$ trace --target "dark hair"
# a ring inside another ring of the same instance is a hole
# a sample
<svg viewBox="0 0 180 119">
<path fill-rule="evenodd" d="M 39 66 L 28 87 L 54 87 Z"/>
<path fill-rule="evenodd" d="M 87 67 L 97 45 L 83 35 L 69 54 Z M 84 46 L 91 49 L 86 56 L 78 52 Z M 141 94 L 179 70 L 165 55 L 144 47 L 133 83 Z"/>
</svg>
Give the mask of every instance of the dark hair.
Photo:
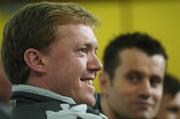
<svg viewBox="0 0 180 119">
<path fill-rule="evenodd" d="M 97 25 L 97 21 L 96 17 L 78 5 L 73 3 L 66 3 L 46 2 L 42 2 L 38 3 L 32 4 L 27 5 L 18 11 L 7 23 L 4 29 L 3 35 L 2 48 L 1 53 L 2 51 L 2 58 L 4 67 L 8 78 L 12 83 L 17 84 L 25 83 L 29 75 L 30 68 L 29 70 L 29 68 L 26 64 L 24 60 L 24 52 L 29 48 L 34 48 L 38 50 L 43 50 L 47 49 L 50 44 L 55 40 L 56 33 L 56 29 L 57 25 L 70 24 L 84 24 L 89 26 L 93 28 Z"/>
<path fill-rule="evenodd" d="M 163 92 L 166 94 L 167 93 L 173 96 L 174 97 L 180 90 L 180 82 L 177 77 L 174 76 L 168 73 L 167 73 L 164 78 L 164 88 Z"/>
<path fill-rule="evenodd" d="M 109 75 L 112 80 L 113 76 L 113 75 L 116 68 L 120 63 L 118 55 L 121 52 L 125 49 L 132 48 L 136 48 L 142 51 L 148 55 L 151 56 L 156 54 L 160 54 L 161 55 L 167 60 L 167 55 L 165 50 L 161 44 L 155 39 L 146 34 L 137 32 L 133 33 L 129 33 L 121 35 L 112 40 L 108 46 L 107 46 L 105 50 L 103 59 L 104 63 L 104 69 Z"/>
</svg>

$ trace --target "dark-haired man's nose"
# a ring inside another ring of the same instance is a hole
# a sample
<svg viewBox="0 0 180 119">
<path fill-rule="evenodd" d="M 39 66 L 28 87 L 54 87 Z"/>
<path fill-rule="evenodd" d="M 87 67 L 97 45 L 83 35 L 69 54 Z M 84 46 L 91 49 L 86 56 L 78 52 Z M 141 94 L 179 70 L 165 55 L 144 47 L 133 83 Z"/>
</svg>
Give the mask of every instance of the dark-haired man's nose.
<svg viewBox="0 0 180 119">
<path fill-rule="evenodd" d="M 152 96 L 153 89 L 152 88 L 149 80 L 144 80 L 141 85 L 141 88 L 139 92 L 139 96 L 144 99 L 147 99 Z"/>
</svg>

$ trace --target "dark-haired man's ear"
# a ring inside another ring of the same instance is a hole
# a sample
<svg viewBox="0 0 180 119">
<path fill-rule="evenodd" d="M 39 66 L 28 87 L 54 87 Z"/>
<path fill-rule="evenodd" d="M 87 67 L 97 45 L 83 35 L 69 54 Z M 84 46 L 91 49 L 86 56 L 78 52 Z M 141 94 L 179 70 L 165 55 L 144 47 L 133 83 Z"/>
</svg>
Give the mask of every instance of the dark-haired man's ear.
<svg viewBox="0 0 180 119">
<path fill-rule="evenodd" d="M 30 48 L 26 50 L 24 54 L 24 58 L 25 62 L 32 71 L 40 73 L 45 73 L 45 69 L 43 60 L 41 52 L 39 50 L 32 48 Z"/>
<path fill-rule="evenodd" d="M 108 96 L 108 92 L 110 87 L 110 82 L 109 75 L 104 71 L 102 71 L 99 75 L 100 83 L 101 91 L 103 95 L 104 96 Z"/>
</svg>

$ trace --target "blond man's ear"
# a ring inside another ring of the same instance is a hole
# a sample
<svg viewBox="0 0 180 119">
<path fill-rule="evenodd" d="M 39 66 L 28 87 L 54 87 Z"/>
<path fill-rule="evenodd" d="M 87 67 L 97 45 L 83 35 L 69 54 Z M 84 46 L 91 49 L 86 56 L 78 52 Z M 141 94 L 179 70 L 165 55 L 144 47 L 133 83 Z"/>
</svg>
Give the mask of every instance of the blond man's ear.
<svg viewBox="0 0 180 119">
<path fill-rule="evenodd" d="M 44 73 L 45 71 L 44 63 L 43 56 L 38 50 L 33 48 L 30 48 L 26 50 L 24 54 L 24 58 L 25 62 L 31 70 L 31 71 L 40 73 Z"/>
</svg>

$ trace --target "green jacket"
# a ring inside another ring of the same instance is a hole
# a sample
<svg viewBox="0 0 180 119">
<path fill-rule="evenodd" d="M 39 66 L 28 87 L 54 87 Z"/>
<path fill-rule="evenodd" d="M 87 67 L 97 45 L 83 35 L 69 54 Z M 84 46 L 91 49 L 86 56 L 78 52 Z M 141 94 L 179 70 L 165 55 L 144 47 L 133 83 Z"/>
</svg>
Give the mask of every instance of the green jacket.
<svg viewBox="0 0 180 119">
<path fill-rule="evenodd" d="M 12 112 L 12 115 L 13 119 L 107 119 L 107 117 L 97 111 L 94 110 L 90 107 L 85 104 L 76 104 L 74 100 L 72 98 L 59 95 L 51 91 L 36 87 L 27 85 L 17 85 L 13 87 L 12 105 L 14 108 Z"/>
</svg>

